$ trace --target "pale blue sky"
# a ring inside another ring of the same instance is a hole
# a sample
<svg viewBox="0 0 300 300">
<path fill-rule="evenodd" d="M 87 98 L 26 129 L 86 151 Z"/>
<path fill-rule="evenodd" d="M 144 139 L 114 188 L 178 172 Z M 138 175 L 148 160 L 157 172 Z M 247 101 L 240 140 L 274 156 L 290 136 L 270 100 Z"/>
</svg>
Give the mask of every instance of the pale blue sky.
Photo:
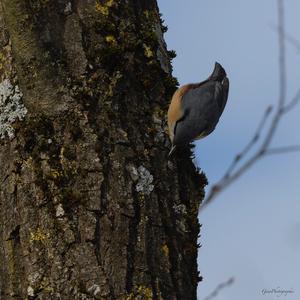
<svg viewBox="0 0 300 300">
<path fill-rule="evenodd" d="M 212 184 L 219 179 L 235 154 L 244 147 L 251 136 L 266 106 L 276 102 L 278 97 L 278 56 L 277 35 L 270 25 L 277 23 L 276 0 L 254 0 L 250 1 L 234 0 L 174 0 L 170 1 L 158 0 L 159 6 L 169 30 L 165 36 L 169 49 L 174 49 L 178 56 L 173 62 L 174 74 L 181 84 L 189 82 L 198 82 L 206 78 L 212 70 L 215 61 L 220 62 L 226 70 L 231 82 L 228 104 L 215 132 L 205 139 L 197 142 L 196 153 L 197 161 Z M 199 267 L 204 279 L 198 288 L 199 300 L 208 294 L 220 283 L 232 276 L 236 278 L 234 285 L 222 291 L 216 299 L 225 300 L 242 300 L 279 299 L 274 295 L 262 295 L 261 290 L 274 288 L 291 289 L 295 292 L 282 298 L 289 300 L 300 299 L 300 198 L 299 194 L 300 162 L 300 152 L 285 155 L 269 157 L 261 161 L 217 198 L 215 202 L 200 214 L 200 221 L 203 225 L 200 239 L 202 246 L 199 253 Z M 274 141 L 274 145 L 300 144 L 299 123 L 300 104 L 281 124 Z M 288 84 L 288 94 L 291 98 L 300 86 L 300 53 L 288 44 L 287 49 Z M 300 0 L 286 0 L 286 30 L 300 41 Z"/>
</svg>

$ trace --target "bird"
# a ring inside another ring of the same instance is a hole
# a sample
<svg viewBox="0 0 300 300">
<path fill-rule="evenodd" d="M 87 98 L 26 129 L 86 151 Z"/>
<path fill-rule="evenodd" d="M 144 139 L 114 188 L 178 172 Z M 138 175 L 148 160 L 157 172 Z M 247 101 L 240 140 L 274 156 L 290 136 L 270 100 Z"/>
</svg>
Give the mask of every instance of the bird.
<svg viewBox="0 0 300 300">
<path fill-rule="evenodd" d="M 229 80 L 223 67 L 217 62 L 215 62 L 214 70 L 210 76 L 205 80 L 199 83 L 193 83 L 184 85 L 178 88 L 173 95 L 168 111 L 168 125 L 169 135 L 172 145 L 169 155 L 170 157 L 177 147 L 184 146 L 195 140 L 201 139 L 213 132 L 224 110 L 227 101 L 229 89 Z"/>
</svg>

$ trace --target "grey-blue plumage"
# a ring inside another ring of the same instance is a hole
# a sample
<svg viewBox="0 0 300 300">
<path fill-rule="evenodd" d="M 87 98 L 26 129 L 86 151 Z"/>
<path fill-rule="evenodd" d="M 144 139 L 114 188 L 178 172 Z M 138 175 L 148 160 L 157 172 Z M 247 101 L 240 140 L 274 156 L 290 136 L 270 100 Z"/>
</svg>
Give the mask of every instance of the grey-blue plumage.
<svg viewBox="0 0 300 300">
<path fill-rule="evenodd" d="M 224 70 L 220 64 L 216 63 L 214 71 L 208 79 L 198 84 L 193 85 L 182 97 L 181 102 L 183 113 L 181 119 L 177 121 L 174 130 L 173 146 L 187 144 L 193 140 L 201 138 L 211 133 L 215 128 L 223 111 L 227 101 L 229 86 L 229 81 Z"/>
</svg>

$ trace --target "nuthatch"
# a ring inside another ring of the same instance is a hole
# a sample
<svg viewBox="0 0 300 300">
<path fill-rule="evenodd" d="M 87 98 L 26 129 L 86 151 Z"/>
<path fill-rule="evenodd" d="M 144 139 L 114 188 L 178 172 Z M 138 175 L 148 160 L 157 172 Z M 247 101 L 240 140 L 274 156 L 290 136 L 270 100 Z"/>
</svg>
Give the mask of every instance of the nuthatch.
<svg viewBox="0 0 300 300">
<path fill-rule="evenodd" d="M 172 98 L 168 111 L 168 119 L 169 135 L 172 143 L 172 147 L 169 155 L 171 155 L 177 146 L 189 144 L 191 141 L 203 138 L 211 133 L 215 128 L 223 111 L 227 101 L 229 86 L 229 81 L 223 68 L 220 64 L 216 62 L 215 67 L 211 75 L 205 81 L 198 83 L 185 85 L 176 90 Z"/>
</svg>

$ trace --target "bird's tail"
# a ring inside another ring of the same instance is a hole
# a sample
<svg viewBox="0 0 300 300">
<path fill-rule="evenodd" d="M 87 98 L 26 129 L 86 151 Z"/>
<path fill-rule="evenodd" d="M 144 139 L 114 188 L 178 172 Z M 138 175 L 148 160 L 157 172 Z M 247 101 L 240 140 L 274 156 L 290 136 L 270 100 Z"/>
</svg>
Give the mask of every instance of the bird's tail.
<svg viewBox="0 0 300 300">
<path fill-rule="evenodd" d="M 213 71 L 209 78 L 211 80 L 222 82 L 224 78 L 226 78 L 227 75 L 223 67 L 217 62 L 215 62 L 215 66 Z"/>
</svg>

